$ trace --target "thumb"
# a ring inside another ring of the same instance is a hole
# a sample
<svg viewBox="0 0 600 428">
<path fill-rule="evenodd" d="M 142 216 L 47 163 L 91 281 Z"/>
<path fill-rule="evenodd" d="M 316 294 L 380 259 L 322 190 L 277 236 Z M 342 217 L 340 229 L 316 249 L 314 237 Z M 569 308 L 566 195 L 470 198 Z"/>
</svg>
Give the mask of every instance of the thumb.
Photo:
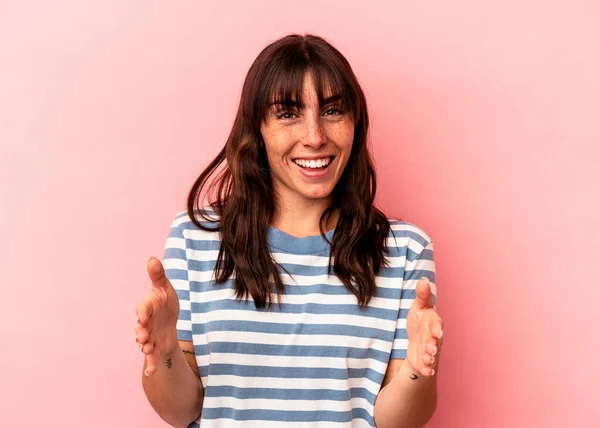
<svg viewBox="0 0 600 428">
<path fill-rule="evenodd" d="M 166 275 L 161 261 L 154 257 L 149 257 L 147 264 L 147 268 L 148 274 L 152 282 L 152 286 L 155 286 L 163 289 L 169 287 L 170 283 Z"/>
<path fill-rule="evenodd" d="M 416 291 L 416 298 L 415 303 L 423 308 L 433 307 L 433 300 L 431 288 L 431 285 L 427 277 L 422 277 L 417 284 Z"/>
</svg>

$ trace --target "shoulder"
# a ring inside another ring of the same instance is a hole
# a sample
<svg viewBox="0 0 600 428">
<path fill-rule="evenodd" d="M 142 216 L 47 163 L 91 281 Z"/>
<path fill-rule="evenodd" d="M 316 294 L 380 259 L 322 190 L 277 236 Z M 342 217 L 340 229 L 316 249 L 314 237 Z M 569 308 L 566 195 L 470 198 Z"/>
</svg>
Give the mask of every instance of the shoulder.
<svg viewBox="0 0 600 428">
<path fill-rule="evenodd" d="M 176 213 L 170 228 L 186 238 L 199 240 L 202 239 L 217 239 L 218 234 L 217 230 L 219 223 L 219 217 L 215 211 L 209 208 L 205 208 L 201 210 L 194 210 L 194 217 L 197 223 L 206 228 L 214 230 L 215 231 L 200 229 L 197 224 L 192 221 L 187 211 L 180 211 Z"/>
<path fill-rule="evenodd" d="M 421 253 L 424 249 L 432 243 L 432 239 L 429 234 L 425 232 L 422 228 L 415 224 L 410 222 L 393 218 L 388 218 L 390 225 L 390 229 L 387 240 L 388 247 L 392 250 L 396 249 L 398 250 L 402 248 L 407 250 L 408 255 L 412 254 L 416 256 Z"/>
</svg>

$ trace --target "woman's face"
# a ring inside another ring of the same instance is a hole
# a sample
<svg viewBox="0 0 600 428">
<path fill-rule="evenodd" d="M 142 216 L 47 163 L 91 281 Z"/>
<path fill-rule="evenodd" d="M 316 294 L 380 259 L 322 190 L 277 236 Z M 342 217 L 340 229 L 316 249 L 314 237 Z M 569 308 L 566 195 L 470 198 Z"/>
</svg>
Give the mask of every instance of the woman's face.
<svg viewBox="0 0 600 428">
<path fill-rule="evenodd" d="M 339 100 L 326 101 L 321 108 L 311 74 L 307 72 L 304 77 L 303 86 L 304 109 L 274 104 L 270 106 L 267 116 L 260 129 L 265 145 L 274 190 L 280 198 L 285 198 L 284 203 L 328 201 L 331 193 L 341 176 L 350 156 L 354 135 L 354 122 L 350 112 L 343 109 Z M 332 95 L 325 92 L 326 99 Z"/>
</svg>

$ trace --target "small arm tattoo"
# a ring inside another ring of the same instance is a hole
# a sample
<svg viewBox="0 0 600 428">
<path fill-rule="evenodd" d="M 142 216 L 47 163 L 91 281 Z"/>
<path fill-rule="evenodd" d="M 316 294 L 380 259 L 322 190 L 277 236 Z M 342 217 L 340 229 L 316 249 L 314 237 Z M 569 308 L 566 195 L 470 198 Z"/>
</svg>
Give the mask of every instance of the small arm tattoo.
<svg viewBox="0 0 600 428">
<path fill-rule="evenodd" d="M 192 351 L 185 350 L 181 351 L 185 354 L 189 354 L 194 355 L 196 354 Z"/>
<path fill-rule="evenodd" d="M 411 380 L 415 380 L 419 378 L 418 377 L 417 375 L 413 373 L 410 378 Z"/>
<path fill-rule="evenodd" d="M 172 359 L 170 358 L 168 358 L 166 362 L 167 369 L 168 367 L 169 369 L 172 368 L 173 362 L 172 364 Z"/>
</svg>

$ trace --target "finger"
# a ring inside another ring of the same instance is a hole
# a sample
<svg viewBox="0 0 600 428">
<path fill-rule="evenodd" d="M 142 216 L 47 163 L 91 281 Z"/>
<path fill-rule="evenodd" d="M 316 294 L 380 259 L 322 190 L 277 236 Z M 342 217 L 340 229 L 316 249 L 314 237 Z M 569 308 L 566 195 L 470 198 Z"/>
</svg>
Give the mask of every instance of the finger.
<svg viewBox="0 0 600 428">
<path fill-rule="evenodd" d="M 136 338 L 137 343 L 144 345 L 150 338 L 150 335 L 148 329 L 144 328 L 140 328 L 137 333 L 137 340 Z"/>
<path fill-rule="evenodd" d="M 433 336 L 437 338 L 441 338 L 443 334 L 443 321 L 435 309 L 431 309 L 431 310 L 427 312 L 431 312 L 428 319 L 428 327 L 429 331 Z"/>
<path fill-rule="evenodd" d="M 136 334 L 137 335 L 141 329 L 147 328 L 147 327 L 139 323 L 139 317 L 135 324 L 134 329 L 134 330 Z"/>
<path fill-rule="evenodd" d="M 422 369 L 420 370 L 422 375 L 425 376 L 432 376 L 434 373 L 434 369 L 429 365 L 424 365 Z"/>
<path fill-rule="evenodd" d="M 436 358 L 430 355 L 431 354 L 424 353 L 422 357 L 422 361 L 424 365 L 430 365 L 434 363 L 435 359 Z"/>
<path fill-rule="evenodd" d="M 168 279 L 165 274 L 164 268 L 160 260 L 154 257 L 150 257 L 147 264 L 147 268 L 148 274 L 152 282 L 152 285 L 161 288 L 166 288 L 170 286 L 170 283 Z"/>
<path fill-rule="evenodd" d="M 416 291 L 416 298 L 415 303 L 423 308 L 433 307 L 433 299 L 431 290 L 431 286 L 428 277 L 422 277 L 417 284 Z"/>
<path fill-rule="evenodd" d="M 142 325 L 146 325 L 150 319 L 152 315 L 153 311 L 153 307 L 150 303 L 148 298 L 144 302 L 140 303 L 136 309 L 136 314 L 138 319 L 137 322 Z"/>
<path fill-rule="evenodd" d="M 153 353 L 154 349 L 154 345 L 152 341 L 149 341 L 142 345 L 141 351 L 145 354 L 148 355 Z"/>
<path fill-rule="evenodd" d="M 146 355 L 146 370 L 145 368 L 144 373 L 146 376 L 150 376 L 157 372 L 158 368 L 158 356 L 153 351 L 153 353 Z"/>
<path fill-rule="evenodd" d="M 154 374 L 156 371 L 156 358 L 154 354 L 151 354 L 146 356 L 146 367 L 143 373 L 147 376 Z"/>
<path fill-rule="evenodd" d="M 434 355 L 437 351 L 437 341 L 432 337 L 430 337 L 425 341 L 424 348 L 430 355 Z"/>
</svg>

